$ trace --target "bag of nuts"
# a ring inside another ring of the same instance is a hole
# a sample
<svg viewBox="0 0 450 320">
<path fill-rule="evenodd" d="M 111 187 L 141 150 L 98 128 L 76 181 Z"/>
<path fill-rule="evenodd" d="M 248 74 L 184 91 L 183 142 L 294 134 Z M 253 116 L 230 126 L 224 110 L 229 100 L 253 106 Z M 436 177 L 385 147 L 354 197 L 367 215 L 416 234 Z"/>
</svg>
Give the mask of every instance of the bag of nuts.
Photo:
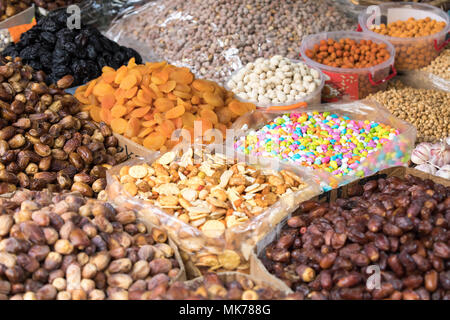
<svg viewBox="0 0 450 320">
<path fill-rule="evenodd" d="M 238 152 L 248 154 L 254 157 L 270 157 L 292 165 L 297 165 L 309 170 L 312 175 L 319 177 L 325 190 L 344 185 L 361 177 L 370 175 L 378 171 L 392 166 L 407 165 L 416 137 L 416 129 L 408 123 L 394 117 L 376 101 L 359 100 L 351 103 L 325 104 L 318 106 L 312 106 L 287 111 L 264 111 L 258 110 L 246 114 L 237 119 L 231 128 L 235 130 L 236 141 L 235 147 Z M 379 131 L 375 128 L 380 126 Z"/>
<path fill-rule="evenodd" d="M 0 216 L 0 299 L 29 300 L 119 300 L 151 298 L 155 287 L 167 285 L 172 281 L 185 281 L 184 267 L 176 246 L 169 240 L 166 232 L 145 222 L 140 221 L 135 212 L 124 207 L 114 207 L 106 202 L 85 198 L 77 194 L 53 194 L 49 192 L 28 191 L 17 191 L 9 198 L 0 198 L 0 206 L 3 210 Z"/>
<path fill-rule="evenodd" d="M 166 60 L 177 66 L 189 67 L 197 76 L 213 80 L 223 84 L 232 73 L 260 56 L 266 58 L 278 54 L 292 59 L 298 57 L 298 49 L 303 36 L 323 31 L 352 29 L 352 24 L 332 1 L 323 0 L 291 1 L 249 0 L 161 0 L 151 2 L 113 22 L 106 35 L 119 43 L 143 46 L 148 48 L 140 52 L 151 52 L 159 60 Z"/>
<path fill-rule="evenodd" d="M 218 145 L 193 149 L 186 145 L 179 145 L 155 161 L 155 157 L 145 161 L 133 159 L 108 171 L 108 181 L 107 192 L 110 200 L 138 211 L 140 217 L 166 229 L 171 237 L 177 244 L 186 259 L 192 262 L 192 275 L 208 271 L 248 270 L 249 266 L 247 260 L 252 247 L 262 236 L 298 205 L 302 200 L 310 198 L 320 192 L 317 184 L 300 170 L 276 163 L 279 169 L 275 170 L 268 164 L 264 167 L 260 164 L 251 166 L 224 155 L 233 153 L 210 152 Z"/>
</svg>

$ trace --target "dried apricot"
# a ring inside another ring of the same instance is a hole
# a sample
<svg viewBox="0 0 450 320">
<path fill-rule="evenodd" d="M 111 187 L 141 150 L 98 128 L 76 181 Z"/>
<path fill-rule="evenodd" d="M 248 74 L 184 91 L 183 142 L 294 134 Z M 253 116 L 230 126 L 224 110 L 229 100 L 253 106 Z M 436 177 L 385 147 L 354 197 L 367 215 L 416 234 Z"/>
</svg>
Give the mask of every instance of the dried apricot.
<svg viewBox="0 0 450 320">
<path fill-rule="evenodd" d="M 84 92 L 79 92 L 81 93 L 75 93 L 75 98 L 83 104 L 89 104 L 89 99 L 84 96 Z"/>
<path fill-rule="evenodd" d="M 102 107 L 100 113 L 101 120 L 110 125 L 112 118 L 110 109 Z"/>
<path fill-rule="evenodd" d="M 175 126 L 171 120 L 165 120 L 154 130 L 161 132 L 165 137 L 170 138 L 171 135 L 174 130 L 176 129 Z"/>
<path fill-rule="evenodd" d="M 104 82 L 109 84 L 115 81 L 116 73 L 113 69 L 113 71 L 109 71 L 105 73 L 103 73 L 102 78 Z"/>
<path fill-rule="evenodd" d="M 220 96 L 207 91 L 208 92 L 204 92 L 203 97 L 203 98 L 205 101 L 207 103 L 215 107 L 220 107 L 224 105 L 224 101 L 223 100 Z"/>
<path fill-rule="evenodd" d="M 166 112 L 165 117 L 168 119 L 173 119 L 181 116 L 184 114 L 185 110 L 184 106 L 178 106 L 171 109 Z"/>
<path fill-rule="evenodd" d="M 138 138 L 144 138 L 153 131 L 153 127 L 145 127 L 141 129 L 138 135 Z"/>
<path fill-rule="evenodd" d="M 104 96 L 108 94 L 114 94 L 114 90 L 115 91 L 111 85 L 103 82 L 99 82 L 101 83 L 96 84 L 94 88 L 93 89 L 93 94 L 96 96 Z"/>
<path fill-rule="evenodd" d="M 86 98 L 90 96 L 97 82 L 97 80 L 95 79 L 90 82 L 89 83 L 87 87 L 85 92 L 84 93 L 84 97 L 86 97 Z"/>
<path fill-rule="evenodd" d="M 142 108 L 138 108 L 132 111 L 131 115 L 132 116 L 130 117 L 141 118 L 150 111 L 150 107 L 140 107 Z"/>
<path fill-rule="evenodd" d="M 135 86 L 137 84 L 137 80 L 135 75 L 130 73 L 122 80 L 120 84 L 120 88 L 125 89 L 123 90 L 128 90 Z"/>
<path fill-rule="evenodd" d="M 231 121 L 232 117 L 232 113 L 228 107 L 222 107 L 215 110 L 218 117 L 219 122 L 225 124 Z"/>
<path fill-rule="evenodd" d="M 115 69 L 111 67 L 107 66 L 104 66 L 102 69 L 102 73 L 113 72 L 115 72 Z"/>
<path fill-rule="evenodd" d="M 176 97 L 179 97 L 185 99 L 191 99 L 192 95 L 191 93 L 188 93 L 181 91 L 174 90 L 173 93 Z"/>
<path fill-rule="evenodd" d="M 179 68 L 179 69 L 174 71 L 170 73 L 169 78 L 170 80 L 174 80 L 175 82 L 186 85 L 191 84 L 194 78 L 193 74 L 189 71 L 185 69 Z"/>
<path fill-rule="evenodd" d="M 123 80 L 126 76 L 128 72 L 128 68 L 126 66 L 122 66 L 117 70 L 116 75 L 114 82 L 115 84 L 120 85 Z"/>
<path fill-rule="evenodd" d="M 137 93 L 137 99 L 143 102 L 144 103 L 151 104 L 152 100 L 152 99 L 151 95 L 150 95 L 142 89 L 139 89 Z"/>
<path fill-rule="evenodd" d="M 165 112 L 175 107 L 175 105 L 173 101 L 166 98 L 159 98 L 154 101 L 154 105 L 159 112 Z"/>
<path fill-rule="evenodd" d="M 129 99 L 133 98 L 136 94 L 138 90 L 138 87 L 133 87 L 125 91 L 125 95 L 124 93 L 125 98 Z"/>
<path fill-rule="evenodd" d="M 153 150 L 158 150 L 163 146 L 167 139 L 165 136 L 160 133 L 156 132 L 154 132 L 150 134 L 143 140 L 143 146 L 147 148 Z"/>
<path fill-rule="evenodd" d="M 201 80 L 197 79 L 192 82 L 192 87 L 197 90 L 201 92 L 206 92 L 204 91 L 213 92 L 214 90 L 214 86 L 205 80 Z"/>
<path fill-rule="evenodd" d="M 200 115 L 202 119 L 207 119 L 213 123 L 213 124 L 217 124 L 218 122 L 218 117 L 215 112 L 207 109 L 205 109 L 201 111 Z"/>
<path fill-rule="evenodd" d="M 244 114 L 248 111 L 247 108 L 247 106 L 243 103 L 240 102 L 236 100 L 233 100 L 228 106 L 230 111 L 238 116 L 240 116 Z"/>
<path fill-rule="evenodd" d="M 115 95 L 113 94 L 108 94 L 104 96 L 103 96 L 101 100 L 101 106 L 105 108 L 110 109 L 115 105 L 116 101 Z"/>
<path fill-rule="evenodd" d="M 154 120 L 149 120 L 142 122 L 141 126 L 142 125 L 144 127 L 150 127 L 154 126 L 157 122 Z"/>
<path fill-rule="evenodd" d="M 174 90 L 177 84 L 175 81 L 171 80 L 163 84 L 158 86 L 158 87 L 161 92 L 168 93 Z"/>
<path fill-rule="evenodd" d="M 91 117 L 95 122 L 99 122 L 101 121 L 100 110 L 101 112 L 100 108 L 95 106 L 96 107 L 92 107 L 89 111 Z"/>
<path fill-rule="evenodd" d="M 194 127 L 194 121 L 196 120 L 196 116 L 189 112 L 185 112 L 182 116 L 183 125 L 187 127 L 192 128 Z"/>
<path fill-rule="evenodd" d="M 176 86 L 174 90 L 180 91 L 184 92 L 189 93 L 191 92 L 191 88 L 190 86 L 179 83 L 176 83 Z"/>
<path fill-rule="evenodd" d="M 164 70 L 154 73 L 151 77 L 151 82 L 152 82 L 157 85 L 161 85 L 167 82 L 169 78 L 169 74 L 168 71 L 163 69 Z"/>
<path fill-rule="evenodd" d="M 120 118 L 126 114 L 127 108 L 122 105 L 115 105 L 111 110 L 111 114 L 112 118 Z"/>
<path fill-rule="evenodd" d="M 116 118 L 118 119 L 112 119 L 111 122 L 111 127 L 114 133 L 123 134 L 125 131 L 127 127 L 128 123 L 125 119 L 121 118 Z"/>
<path fill-rule="evenodd" d="M 128 121 L 126 130 L 124 134 L 128 137 L 133 137 L 137 136 L 140 130 L 141 124 L 140 120 L 137 118 L 133 117 Z"/>
</svg>

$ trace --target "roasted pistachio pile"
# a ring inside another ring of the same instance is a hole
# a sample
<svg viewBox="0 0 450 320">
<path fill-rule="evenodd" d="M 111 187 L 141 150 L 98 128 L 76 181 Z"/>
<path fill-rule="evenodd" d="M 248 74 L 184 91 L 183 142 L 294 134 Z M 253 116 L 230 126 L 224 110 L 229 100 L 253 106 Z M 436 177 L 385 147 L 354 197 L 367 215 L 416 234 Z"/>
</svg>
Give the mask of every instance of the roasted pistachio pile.
<svg viewBox="0 0 450 320">
<path fill-rule="evenodd" d="M 45 191 L 18 191 L 9 199 L 0 197 L 0 299 L 29 300 L 95 300 L 114 299 L 122 300 L 131 299 L 138 294 L 151 297 L 156 286 L 167 285 L 171 279 L 176 279 L 180 273 L 180 267 L 173 248 L 167 242 L 167 234 L 158 228 L 149 229 L 142 223 L 136 220 L 135 212 L 119 208 L 115 209 L 107 203 L 71 194 L 52 194 Z"/>
</svg>

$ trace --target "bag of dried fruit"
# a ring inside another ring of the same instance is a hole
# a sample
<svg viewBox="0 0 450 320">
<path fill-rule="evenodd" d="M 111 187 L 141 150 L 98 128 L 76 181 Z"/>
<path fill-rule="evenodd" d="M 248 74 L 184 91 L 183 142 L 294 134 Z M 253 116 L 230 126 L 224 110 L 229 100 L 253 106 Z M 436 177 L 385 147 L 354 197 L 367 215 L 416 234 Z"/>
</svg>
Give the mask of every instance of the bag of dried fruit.
<svg viewBox="0 0 450 320">
<path fill-rule="evenodd" d="M 303 36 L 323 31 L 352 29 L 351 23 L 332 1 L 324 0 L 295 1 L 245 0 L 158 0 L 150 3 L 115 20 L 106 35 L 122 44 L 135 45 L 145 44 L 148 49 L 140 52 L 149 52 L 160 60 L 166 60 L 175 65 L 188 67 L 198 76 L 216 81 L 223 84 L 233 72 L 259 57 L 268 57 L 279 54 L 288 58 L 296 58 Z"/>
<path fill-rule="evenodd" d="M 270 230 L 298 206 L 300 202 L 311 198 L 320 193 L 317 183 L 301 170 L 276 161 L 260 162 L 251 165 L 233 156 L 233 150 L 220 145 L 209 146 L 180 144 L 171 151 L 159 156 L 157 152 L 145 159 L 134 159 L 112 169 L 108 174 L 107 194 L 109 198 L 116 203 L 129 206 L 139 212 L 140 217 L 166 229 L 171 237 L 178 245 L 197 273 L 208 271 L 248 270 L 249 266 L 247 260 L 252 248 L 263 235 Z"/>
</svg>

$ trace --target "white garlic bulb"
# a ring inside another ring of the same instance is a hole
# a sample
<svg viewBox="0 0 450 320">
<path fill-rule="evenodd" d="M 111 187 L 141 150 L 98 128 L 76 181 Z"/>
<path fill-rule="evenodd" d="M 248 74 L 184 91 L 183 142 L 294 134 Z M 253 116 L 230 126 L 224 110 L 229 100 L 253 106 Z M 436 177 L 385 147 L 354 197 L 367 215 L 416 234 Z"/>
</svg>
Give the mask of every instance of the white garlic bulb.
<svg viewBox="0 0 450 320">
<path fill-rule="evenodd" d="M 430 162 L 434 165 L 438 167 L 442 167 L 448 164 L 450 164 L 450 146 L 449 146 L 444 143 L 438 143 L 434 145 L 433 145 L 430 152 L 431 156 L 430 157 Z"/>
<path fill-rule="evenodd" d="M 448 179 L 450 180 L 450 165 L 445 165 L 437 171 L 435 175 L 443 178 Z"/>
<path fill-rule="evenodd" d="M 420 143 L 413 151 L 411 155 L 411 161 L 416 164 L 418 164 L 418 165 L 427 163 L 430 160 L 431 156 L 431 150 L 433 145 L 430 143 Z"/>
<path fill-rule="evenodd" d="M 433 165 L 427 164 L 421 164 L 415 167 L 415 169 L 416 169 L 423 172 L 431 174 L 435 174 L 436 173 L 436 169 Z"/>
</svg>

